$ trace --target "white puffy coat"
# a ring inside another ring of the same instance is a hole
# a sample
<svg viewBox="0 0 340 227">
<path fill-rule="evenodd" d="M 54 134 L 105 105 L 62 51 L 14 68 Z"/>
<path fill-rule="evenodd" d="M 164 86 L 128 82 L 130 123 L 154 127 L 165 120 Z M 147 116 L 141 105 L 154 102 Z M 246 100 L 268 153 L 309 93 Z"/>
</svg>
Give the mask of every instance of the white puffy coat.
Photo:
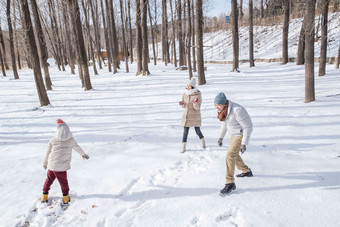
<svg viewBox="0 0 340 227">
<path fill-rule="evenodd" d="M 229 100 L 227 101 L 229 102 L 228 109 L 228 113 L 226 118 L 225 121 L 221 122 L 221 125 L 220 138 L 224 138 L 225 135 L 227 131 L 233 136 L 243 136 L 242 140 L 242 144 L 244 145 L 248 145 L 248 144 L 253 128 L 252 122 L 249 115 L 245 109 L 245 108 L 240 105 L 236 103 L 234 103 Z"/>
<path fill-rule="evenodd" d="M 57 130 L 55 135 L 49 142 L 44 162 L 44 165 L 50 170 L 59 172 L 69 170 L 72 157 L 72 149 L 73 149 L 82 156 L 87 154 L 85 153 L 73 137 L 68 126 L 65 123 L 58 125 Z"/>
</svg>

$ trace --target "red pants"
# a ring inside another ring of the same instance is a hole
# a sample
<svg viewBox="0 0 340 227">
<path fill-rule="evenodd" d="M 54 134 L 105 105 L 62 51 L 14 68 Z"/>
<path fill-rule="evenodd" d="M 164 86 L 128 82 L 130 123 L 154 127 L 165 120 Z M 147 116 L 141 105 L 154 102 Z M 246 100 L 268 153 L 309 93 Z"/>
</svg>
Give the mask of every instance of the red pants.
<svg viewBox="0 0 340 227">
<path fill-rule="evenodd" d="M 69 189 L 67 177 L 67 171 L 59 172 L 48 170 L 47 174 L 47 178 L 44 185 L 43 189 L 43 193 L 47 194 L 49 191 L 51 186 L 56 178 L 58 180 L 62 190 L 62 192 L 64 195 L 68 195 L 69 191 Z"/>
</svg>

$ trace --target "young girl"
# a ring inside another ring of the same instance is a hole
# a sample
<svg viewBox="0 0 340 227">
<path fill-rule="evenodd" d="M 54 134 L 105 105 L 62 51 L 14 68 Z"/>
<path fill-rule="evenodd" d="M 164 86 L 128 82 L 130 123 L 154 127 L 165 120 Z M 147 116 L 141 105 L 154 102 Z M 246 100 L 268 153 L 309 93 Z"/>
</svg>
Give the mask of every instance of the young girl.
<svg viewBox="0 0 340 227">
<path fill-rule="evenodd" d="M 89 157 L 81 148 L 73 137 L 67 124 L 63 120 L 59 119 L 57 121 L 57 130 L 55 135 L 49 142 L 48 147 L 43 165 L 44 169 L 48 169 L 47 176 L 43 189 L 43 194 L 41 200 L 43 202 L 48 202 L 48 194 L 50 187 L 53 183 L 56 177 L 59 182 L 62 190 L 63 196 L 63 203 L 66 204 L 70 201 L 69 193 L 69 189 L 67 177 L 67 170 L 70 169 L 70 165 L 72 156 L 72 148 L 76 151 L 85 159 L 89 159 Z"/>
<path fill-rule="evenodd" d="M 196 81 L 194 77 L 193 77 L 187 82 L 187 87 L 182 97 L 182 101 L 179 102 L 179 105 L 183 107 L 184 111 L 182 119 L 182 126 L 184 126 L 184 131 L 183 135 L 181 153 L 184 153 L 186 150 L 186 146 L 188 133 L 189 131 L 189 127 L 195 127 L 196 134 L 198 135 L 201 142 L 201 147 L 205 149 L 205 142 L 204 137 L 200 129 L 201 123 L 201 118 L 200 107 L 202 102 L 201 93 L 196 87 Z"/>
</svg>

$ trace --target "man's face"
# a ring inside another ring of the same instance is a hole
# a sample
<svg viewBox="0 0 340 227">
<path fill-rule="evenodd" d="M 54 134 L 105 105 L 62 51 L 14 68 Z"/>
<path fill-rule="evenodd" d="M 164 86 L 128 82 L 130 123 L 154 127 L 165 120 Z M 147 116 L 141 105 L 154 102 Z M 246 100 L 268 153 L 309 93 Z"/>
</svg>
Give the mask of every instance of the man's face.
<svg viewBox="0 0 340 227">
<path fill-rule="evenodd" d="M 224 106 L 223 104 L 215 104 L 215 108 L 216 108 L 218 113 L 219 113 L 223 110 Z"/>
</svg>

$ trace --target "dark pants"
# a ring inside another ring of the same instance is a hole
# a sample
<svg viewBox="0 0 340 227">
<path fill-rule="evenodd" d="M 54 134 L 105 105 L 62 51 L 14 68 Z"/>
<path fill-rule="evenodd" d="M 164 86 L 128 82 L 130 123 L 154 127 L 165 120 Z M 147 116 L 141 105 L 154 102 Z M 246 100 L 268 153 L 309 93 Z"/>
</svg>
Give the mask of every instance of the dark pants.
<svg viewBox="0 0 340 227">
<path fill-rule="evenodd" d="M 49 190 L 55 179 L 56 178 L 58 180 L 62 190 L 63 195 L 68 195 L 69 191 L 69 189 L 67 177 L 67 171 L 59 172 L 48 170 L 47 174 L 47 178 L 44 185 L 43 189 L 43 193 L 48 194 Z"/>
<path fill-rule="evenodd" d="M 184 130 L 182 142 L 187 142 L 187 139 L 189 131 L 189 127 L 184 127 Z M 200 129 L 200 127 L 195 127 L 195 131 L 197 135 L 198 135 L 200 139 L 204 138 L 204 137 Z"/>
</svg>

